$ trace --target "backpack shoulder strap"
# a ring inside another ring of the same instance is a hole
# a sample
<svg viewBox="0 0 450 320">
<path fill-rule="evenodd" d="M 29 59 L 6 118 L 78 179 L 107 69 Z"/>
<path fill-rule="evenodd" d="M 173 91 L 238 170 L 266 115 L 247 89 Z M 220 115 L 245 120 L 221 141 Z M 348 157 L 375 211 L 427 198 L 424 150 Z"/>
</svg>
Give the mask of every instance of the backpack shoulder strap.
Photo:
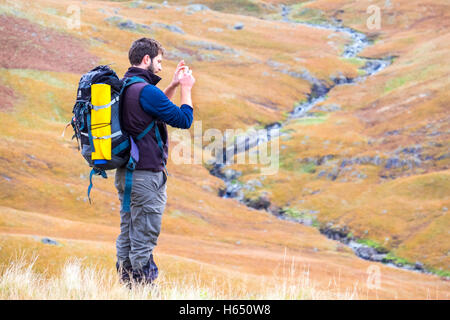
<svg viewBox="0 0 450 320">
<path fill-rule="evenodd" d="M 129 78 L 125 78 L 120 94 L 124 91 L 124 89 L 136 83 L 148 83 L 145 80 L 139 77 L 135 76 Z"/>
</svg>

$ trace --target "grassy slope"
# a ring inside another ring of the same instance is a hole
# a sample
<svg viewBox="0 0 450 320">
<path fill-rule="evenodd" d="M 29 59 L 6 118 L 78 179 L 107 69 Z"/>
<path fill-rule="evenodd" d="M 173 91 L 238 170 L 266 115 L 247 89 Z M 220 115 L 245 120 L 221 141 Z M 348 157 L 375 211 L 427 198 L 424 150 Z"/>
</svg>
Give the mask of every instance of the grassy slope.
<svg viewBox="0 0 450 320">
<path fill-rule="evenodd" d="M 94 206 L 85 201 L 88 169 L 69 137 L 60 138 L 61 131 L 70 117 L 74 94 L 80 73 L 73 73 L 23 69 L 18 65 L 16 69 L 1 69 L 1 84 L 14 90 L 14 109 L 0 114 L 0 178 L 3 186 L 0 198 L 1 261 L 5 262 L 20 249 L 39 254 L 38 267 L 56 272 L 64 259 L 71 256 L 85 257 L 87 263 L 96 263 L 110 271 L 114 261 L 114 241 L 118 231 L 118 202 L 111 178 L 104 181 L 96 179 L 93 194 Z M 62 17 L 68 4 L 55 1 L 41 1 L 33 4 L 16 2 L 17 12 L 5 3 L 1 3 L 4 12 L 62 32 L 84 41 L 90 53 L 99 57 L 99 63 L 116 62 L 114 67 L 120 76 L 127 68 L 126 53 L 132 39 L 146 35 L 158 38 L 167 48 L 188 47 L 184 40 L 205 40 L 223 44 L 244 52 L 242 59 L 237 61 L 231 56 L 216 62 L 192 60 L 191 65 L 198 79 L 194 95 L 196 118 L 203 120 L 203 130 L 212 127 L 221 129 L 229 127 L 241 128 L 258 123 L 268 123 L 281 119 L 285 111 L 291 110 L 294 102 L 303 99 L 309 85 L 305 82 L 274 71 L 263 63 L 269 58 L 289 65 L 292 69 L 304 67 L 317 76 L 327 80 L 336 70 L 345 70 L 350 75 L 358 74 L 354 65 L 340 66 L 339 52 L 327 44 L 328 33 L 240 16 L 211 12 L 183 15 L 184 36 L 159 29 L 152 34 L 123 31 L 104 22 L 105 18 L 113 14 L 113 8 L 120 8 L 119 15 L 139 23 L 149 24 L 155 21 L 173 24 L 179 19 L 180 12 L 173 7 L 162 8 L 155 11 L 129 7 L 127 3 L 114 3 L 107 6 L 101 1 L 92 1 L 82 4 L 82 32 L 66 30 Z M 311 279 L 321 288 L 326 289 L 331 278 L 340 276 L 340 290 L 352 289 L 356 285 L 362 297 L 426 297 L 430 289 L 441 297 L 447 297 L 448 285 L 436 278 L 380 266 L 384 281 L 378 293 L 366 287 L 368 262 L 357 259 L 345 248 L 320 236 L 317 230 L 278 220 L 274 217 L 250 210 L 230 200 L 220 199 L 216 195 L 221 182 L 214 178 L 200 165 L 183 166 L 170 164 L 169 200 L 163 224 L 163 230 L 156 253 L 161 268 L 171 275 L 198 273 L 205 282 L 215 277 L 234 283 L 247 279 L 256 284 L 264 277 L 280 275 L 286 256 L 293 259 L 297 265 L 309 267 Z M 166 61 L 161 88 L 168 84 L 176 61 Z M 245 100 L 246 96 L 276 104 L 275 110 Z M 63 246 L 43 245 L 37 241 L 45 236 L 57 239 Z M 245 30 L 233 31 L 226 26 L 240 21 L 245 22 Z M 298 47 L 297 39 L 308 40 L 308 46 Z M 314 57 L 314 52 L 326 52 L 320 61 Z M 207 30 L 213 27 L 222 27 L 222 34 Z M 268 80 L 261 75 L 265 71 L 272 75 Z M 290 188 L 296 188 L 297 182 L 289 182 Z M 295 57 L 304 59 L 299 65 Z M 333 39 L 339 43 L 346 39 Z M 102 7 L 107 14 L 99 12 Z"/>
<path fill-rule="evenodd" d="M 449 66 L 442 63 L 449 50 L 448 44 L 449 36 L 444 30 L 448 25 L 449 7 L 442 2 L 429 3 L 405 1 L 397 1 L 390 7 L 386 7 L 383 0 L 376 4 L 382 9 L 382 27 L 376 34 L 365 26 L 367 16 L 365 3 L 346 1 L 317 1 L 304 7 L 322 11 L 326 15 L 339 17 L 348 25 L 376 37 L 375 44 L 362 52 L 362 56 L 374 57 L 397 56 L 393 65 L 367 80 L 362 84 L 338 87 L 329 93 L 329 99 L 324 104 L 338 104 L 343 110 L 328 115 L 325 120 L 313 122 L 293 121 L 285 128 L 291 132 L 291 139 L 281 142 L 285 147 L 281 152 L 282 170 L 278 176 L 265 180 L 265 187 L 260 192 L 268 192 L 273 202 L 280 207 L 288 206 L 301 210 L 307 209 L 320 211 L 316 218 L 324 225 L 330 222 L 336 227 L 348 226 L 354 235 L 360 238 L 369 238 L 411 262 L 422 261 L 429 267 L 442 271 L 450 269 L 448 229 L 450 222 L 446 209 L 449 205 L 449 158 L 433 161 L 408 169 L 385 170 L 384 166 L 364 165 L 352 165 L 350 171 L 342 170 L 335 182 L 317 176 L 323 170 L 330 172 L 334 168 L 339 168 L 342 159 L 377 155 L 385 159 L 393 156 L 393 151 L 420 146 L 424 155 L 437 158 L 448 152 L 449 138 L 448 96 Z M 309 157 L 319 157 L 334 154 L 334 160 L 305 172 L 305 163 L 299 160 Z M 381 179 L 381 175 L 394 175 L 397 179 L 392 181 Z M 359 179 L 351 175 L 356 172 L 364 173 L 367 178 Z M 309 189 L 322 191 L 318 194 L 310 195 Z M 400 132 L 395 135 L 385 134 L 395 130 Z M 336 15 L 338 9 L 345 11 Z"/>
</svg>

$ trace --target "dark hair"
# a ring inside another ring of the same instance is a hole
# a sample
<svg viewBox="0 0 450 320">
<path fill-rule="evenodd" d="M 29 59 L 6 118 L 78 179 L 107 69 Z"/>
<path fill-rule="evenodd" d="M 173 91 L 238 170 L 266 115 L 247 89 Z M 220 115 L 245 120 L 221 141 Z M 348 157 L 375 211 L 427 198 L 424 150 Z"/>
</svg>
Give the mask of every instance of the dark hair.
<svg viewBox="0 0 450 320">
<path fill-rule="evenodd" d="M 164 56 L 165 51 L 161 44 L 156 40 L 149 38 L 142 38 L 133 42 L 133 43 L 129 51 L 129 60 L 132 65 L 140 65 L 145 55 L 149 55 L 151 59 L 155 58 L 160 52 Z"/>
</svg>

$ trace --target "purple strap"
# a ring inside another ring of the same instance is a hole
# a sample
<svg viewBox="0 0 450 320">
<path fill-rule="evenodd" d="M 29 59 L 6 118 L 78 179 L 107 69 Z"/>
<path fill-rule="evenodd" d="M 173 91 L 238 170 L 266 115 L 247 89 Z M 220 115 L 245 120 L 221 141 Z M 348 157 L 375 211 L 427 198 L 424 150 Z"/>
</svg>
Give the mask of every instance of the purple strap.
<svg viewBox="0 0 450 320">
<path fill-rule="evenodd" d="M 131 150 L 130 152 L 131 156 L 136 163 L 139 162 L 139 150 L 132 137 L 130 135 L 131 146 Z"/>
</svg>

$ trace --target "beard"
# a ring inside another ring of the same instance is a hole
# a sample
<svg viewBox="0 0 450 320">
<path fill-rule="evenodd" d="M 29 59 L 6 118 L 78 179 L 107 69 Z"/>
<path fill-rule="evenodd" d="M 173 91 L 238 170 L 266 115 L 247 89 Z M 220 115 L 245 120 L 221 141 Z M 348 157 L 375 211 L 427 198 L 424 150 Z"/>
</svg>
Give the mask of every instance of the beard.
<svg viewBox="0 0 450 320">
<path fill-rule="evenodd" d="M 150 73 L 154 74 L 154 67 L 152 62 L 149 67 L 147 69 Z"/>
</svg>

